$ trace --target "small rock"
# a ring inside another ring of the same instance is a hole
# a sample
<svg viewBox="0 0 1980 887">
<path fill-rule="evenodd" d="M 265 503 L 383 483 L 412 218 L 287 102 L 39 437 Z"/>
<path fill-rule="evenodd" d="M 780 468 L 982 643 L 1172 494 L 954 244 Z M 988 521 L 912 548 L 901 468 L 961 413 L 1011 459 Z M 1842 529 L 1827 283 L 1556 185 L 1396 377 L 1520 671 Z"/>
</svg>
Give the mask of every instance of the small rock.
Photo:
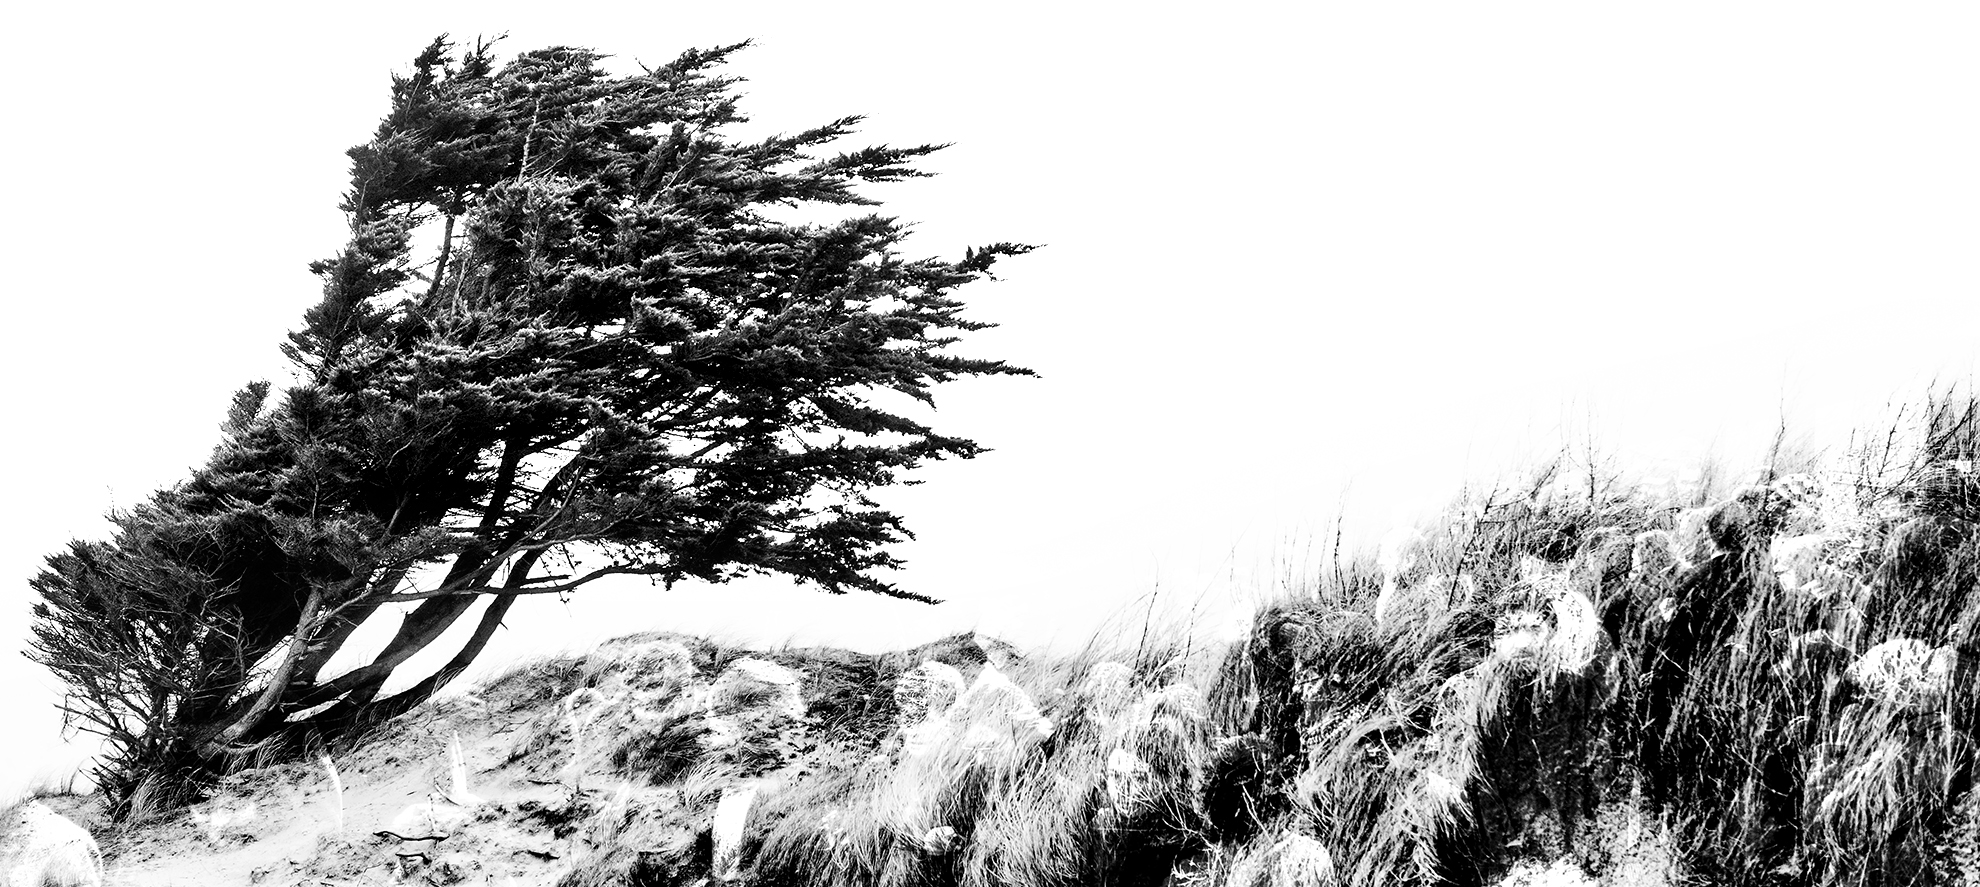
<svg viewBox="0 0 1980 887">
<path fill-rule="evenodd" d="M 954 828 L 945 825 L 932 828 L 921 837 L 921 845 L 925 852 L 935 856 L 945 856 L 955 851 L 961 842 L 961 838 Z"/>
<path fill-rule="evenodd" d="M 1226 883 L 1230 887 L 1264 887 L 1280 885 L 1333 884 L 1335 872 L 1332 856 L 1323 844 L 1305 835 L 1290 834 L 1247 855 L 1238 861 Z"/>
<path fill-rule="evenodd" d="M 1786 591 L 1809 597 L 1824 596 L 1833 589 L 1824 588 L 1822 565 L 1823 546 L 1829 541 L 1822 534 L 1804 534 L 1799 536 L 1778 537 L 1771 543 L 1770 556 L 1772 569 L 1782 588 Z"/>
<path fill-rule="evenodd" d="M 1895 706 L 1928 705 L 1941 698 L 1949 687 L 1957 653 L 1947 647 L 1933 648 L 1922 640 L 1902 638 L 1885 641 L 1873 647 L 1847 669 L 1846 676 L 1865 694 Z"/>
<path fill-rule="evenodd" d="M 0 817 L 0 873 L 6 884 L 33 887 L 101 887 L 104 875 L 101 854 L 94 838 L 84 829 L 40 802 L 31 800 L 16 805 Z"/>
</svg>

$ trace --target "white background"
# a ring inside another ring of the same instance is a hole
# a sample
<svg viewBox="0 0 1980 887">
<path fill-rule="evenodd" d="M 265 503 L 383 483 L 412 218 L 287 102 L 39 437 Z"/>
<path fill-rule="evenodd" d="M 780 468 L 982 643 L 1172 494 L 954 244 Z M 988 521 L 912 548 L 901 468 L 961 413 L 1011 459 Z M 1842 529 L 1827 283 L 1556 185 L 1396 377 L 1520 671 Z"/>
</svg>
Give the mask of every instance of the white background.
<svg viewBox="0 0 1980 887">
<path fill-rule="evenodd" d="M 388 80 L 433 36 L 509 33 L 508 51 L 570 43 L 657 65 L 684 48 L 756 38 L 735 61 L 758 135 L 864 113 L 860 143 L 955 142 L 928 164 L 941 176 L 884 188 L 889 211 L 919 223 L 912 250 L 949 256 L 994 239 L 1047 244 L 966 293 L 978 318 L 1002 324 L 963 349 L 1037 368 L 1040 380 L 969 380 L 941 392 L 940 429 L 977 438 L 996 452 L 924 471 L 926 484 L 890 497 L 921 537 L 903 550 L 911 589 L 949 599 L 943 606 L 819 595 L 770 582 L 662 593 L 637 582 L 519 608 L 491 661 L 650 627 L 881 649 L 976 625 L 1028 645 L 1076 643 L 1152 590 L 1218 611 L 1281 586 L 1338 517 L 1361 539 L 1566 441 L 1593 438 L 1623 463 L 1656 473 L 1716 454 L 1735 464 L 1758 459 L 1778 425 L 1828 446 L 1937 381 L 1972 375 L 1980 200 L 1980 21 L 1967 3 L 1437 3 L 1120 5 L 867 3 L 341 4 L 37 5 L 0 16 L 4 213 L 0 215 L 6 498 L 0 544 L 0 646 L 24 643 L 29 578 L 42 556 L 205 459 L 231 392 L 250 379 L 285 377 L 277 345 L 318 293 L 304 266 L 339 247 L 346 147 L 366 139 L 386 106 Z M 46 677 L 11 655 L 0 669 L 0 791 L 64 766 Z"/>
</svg>

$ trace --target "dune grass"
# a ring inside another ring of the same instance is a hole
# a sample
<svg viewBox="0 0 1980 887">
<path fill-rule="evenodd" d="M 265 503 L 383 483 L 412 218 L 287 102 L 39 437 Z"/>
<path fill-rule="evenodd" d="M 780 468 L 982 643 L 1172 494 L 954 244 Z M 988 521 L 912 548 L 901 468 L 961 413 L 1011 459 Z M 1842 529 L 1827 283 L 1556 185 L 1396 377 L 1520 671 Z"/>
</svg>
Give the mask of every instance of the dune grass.
<svg viewBox="0 0 1980 887">
<path fill-rule="evenodd" d="M 853 762 L 769 787 L 750 815 L 743 880 L 764 885 L 1303 885 L 1486 884 L 1513 872 L 1574 872 L 1644 883 L 1860 885 L 1945 882 L 1980 857 L 1980 815 L 1973 799 L 1980 601 L 1980 431 L 1971 402 L 1941 399 L 1898 432 L 1825 463 L 1781 458 L 1745 479 L 1708 471 L 1690 488 L 1632 485 L 1562 459 L 1521 483 L 1471 491 L 1424 525 L 1389 539 L 1378 556 L 1346 554 L 1300 589 L 1263 605 L 1239 643 L 1209 643 L 1188 625 L 1127 627 L 1070 656 L 1035 656 L 1010 665 L 1006 676 L 1038 705 L 1049 731 L 1025 741 L 884 742 Z M 882 732 L 889 670 L 866 662 L 833 666 L 831 721 L 840 734 Z"/>
<path fill-rule="evenodd" d="M 735 880 L 745 884 L 841 887 L 1071 887 L 1075 885 L 1470 885 L 1538 874 L 1632 884 L 1813 885 L 1972 883 L 1980 865 L 1980 799 L 1974 792 L 1980 677 L 1980 412 L 1970 400 L 1939 399 L 1892 431 L 1827 461 L 1779 457 L 1748 477 L 1706 470 L 1692 486 L 1634 484 L 1565 458 L 1516 483 L 1468 491 L 1443 512 L 1365 554 L 1349 552 L 1258 609 L 1241 640 L 1215 641 L 1198 625 L 1132 613 L 1072 654 L 1013 657 L 952 639 L 906 656 L 790 648 L 756 653 L 681 638 L 627 638 L 589 657 L 548 660 L 497 681 L 482 695 L 507 711 L 536 713 L 509 760 L 570 778 L 568 809 L 545 810 L 578 836 L 564 884 L 683 883 L 713 876 L 707 823 L 727 797 L 749 796 Z M 763 720 L 750 712 L 778 704 L 772 687 L 714 701 L 711 681 L 747 654 L 800 675 L 805 717 Z M 969 686 L 948 710 L 896 697 L 896 680 L 923 662 Z"/>
<path fill-rule="evenodd" d="M 1289 799 L 1270 829 L 1315 839 L 1331 860 L 1329 880 L 1350 884 L 1483 883 L 1523 862 L 1568 857 L 1597 875 L 1627 855 L 1612 811 L 1626 809 L 1630 831 L 1668 834 L 1673 866 L 1713 884 L 1933 883 L 1971 856 L 1975 652 L 1980 504 L 1975 407 L 1967 400 L 1939 400 L 1902 431 L 1823 466 L 1774 464 L 1743 486 L 1659 494 L 1549 467 L 1528 484 L 1469 495 L 1383 558 L 1347 561 L 1303 594 L 1268 605 L 1217 692 L 1229 727 L 1260 738 Z"/>
</svg>

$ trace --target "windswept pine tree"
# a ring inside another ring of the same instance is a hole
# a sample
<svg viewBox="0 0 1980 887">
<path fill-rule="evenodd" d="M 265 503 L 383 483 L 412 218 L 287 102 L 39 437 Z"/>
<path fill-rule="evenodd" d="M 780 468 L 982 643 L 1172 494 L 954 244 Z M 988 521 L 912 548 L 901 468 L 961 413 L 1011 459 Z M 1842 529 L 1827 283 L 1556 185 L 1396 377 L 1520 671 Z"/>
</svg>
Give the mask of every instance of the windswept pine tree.
<svg viewBox="0 0 1980 887">
<path fill-rule="evenodd" d="M 734 78 L 714 73 L 743 44 L 687 53 L 664 67 L 615 77 L 592 50 L 559 47 L 524 53 L 502 65 L 485 42 L 460 51 L 441 38 L 392 83 L 391 109 L 371 141 L 352 149 L 348 244 L 315 266 L 324 294 L 285 347 L 300 381 L 279 393 L 258 382 L 237 394 L 213 457 L 183 482 L 114 517 L 112 538 L 72 543 L 36 579 L 34 656 L 69 684 L 71 713 L 113 744 L 101 780 L 121 800 L 148 777 L 195 777 L 245 746 L 283 737 L 328 736 L 405 711 L 441 688 L 478 656 L 518 596 L 570 592 L 605 576 L 637 573 L 661 583 L 776 572 L 825 589 L 926 599 L 883 578 L 907 530 L 869 496 L 926 460 L 977 455 L 977 443 L 939 433 L 918 419 L 936 382 L 1027 370 L 949 351 L 960 335 L 985 325 L 965 318 L 955 290 L 1028 247 L 998 242 L 953 261 L 902 257 L 903 223 L 859 210 L 822 224 L 791 223 L 795 208 L 874 206 L 858 186 L 924 175 L 915 164 L 939 146 L 828 151 L 859 118 L 751 142 L 724 134 L 740 121 Z M 397 694 L 381 694 L 388 678 L 482 603 L 471 636 L 446 665 Z M 325 670 L 358 626 L 413 603 L 380 655 L 341 674 Z"/>
</svg>

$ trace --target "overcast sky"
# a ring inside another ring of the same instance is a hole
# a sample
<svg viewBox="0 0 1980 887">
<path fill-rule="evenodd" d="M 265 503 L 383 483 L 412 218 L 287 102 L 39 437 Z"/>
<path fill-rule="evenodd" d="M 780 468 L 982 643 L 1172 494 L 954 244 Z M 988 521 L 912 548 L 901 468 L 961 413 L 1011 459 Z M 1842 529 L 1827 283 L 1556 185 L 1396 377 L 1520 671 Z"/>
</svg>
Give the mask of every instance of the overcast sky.
<svg viewBox="0 0 1980 887">
<path fill-rule="evenodd" d="M 1971 377 L 1980 279 L 1980 11 L 1968 4 L 1716 3 L 1434 3 L 1121 5 L 872 3 L 312 4 L 27 5 L 0 15 L 7 198 L 0 249 L 8 501 L 0 543 L 0 645 L 25 637 L 28 578 L 42 556 L 205 459 L 231 392 L 249 380 L 286 378 L 277 345 L 319 293 L 305 266 L 341 245 L 345 148 L 366 139 L 386 106 L 388 80 L 434 35 L 508 35 L 507 51 L 570 43 L 655 65 L 689 47 L 756 39 L 736 60 L 756 133 L 795 130 L 846 114 L 865 114 L 864 143 L 954 142 L 928 165 L 941 175 L 880 190 L 891 212 L 919 223 L 911 250 L 947 256 L 996 239 L 1047 244 L 964 292 L 977 318 L 1002 324 L 962 350 L 1033 367 L 1041 378 L 972 380 L 939 392 L 941 430 L 977 438 L 994 452 L 924 471 L 925 485 L 891 496 L 917 533 L 904 582 L 946 605 L 821 596 L 771 583 L 659 593 L 639 583 L 520 606 L 496 652 L 505 657 L 649 627 L 887 648 L 975 625 L 1026 644 L 1070 643 L 1150 591 L 1217 602 L 1265 593 L 1338 516 L 1368 537 L 1571 437 L 1593 436 L 1628 465 L 1664 471 L 1715 451 L 1734 464 L 1759 458 L 1778 424 L 1829 445 L 1931 382 Z M 17 720 L 0 788 L 58 765 L 49 678 L 8 657 L 0 701 Z"/>
</svg>

